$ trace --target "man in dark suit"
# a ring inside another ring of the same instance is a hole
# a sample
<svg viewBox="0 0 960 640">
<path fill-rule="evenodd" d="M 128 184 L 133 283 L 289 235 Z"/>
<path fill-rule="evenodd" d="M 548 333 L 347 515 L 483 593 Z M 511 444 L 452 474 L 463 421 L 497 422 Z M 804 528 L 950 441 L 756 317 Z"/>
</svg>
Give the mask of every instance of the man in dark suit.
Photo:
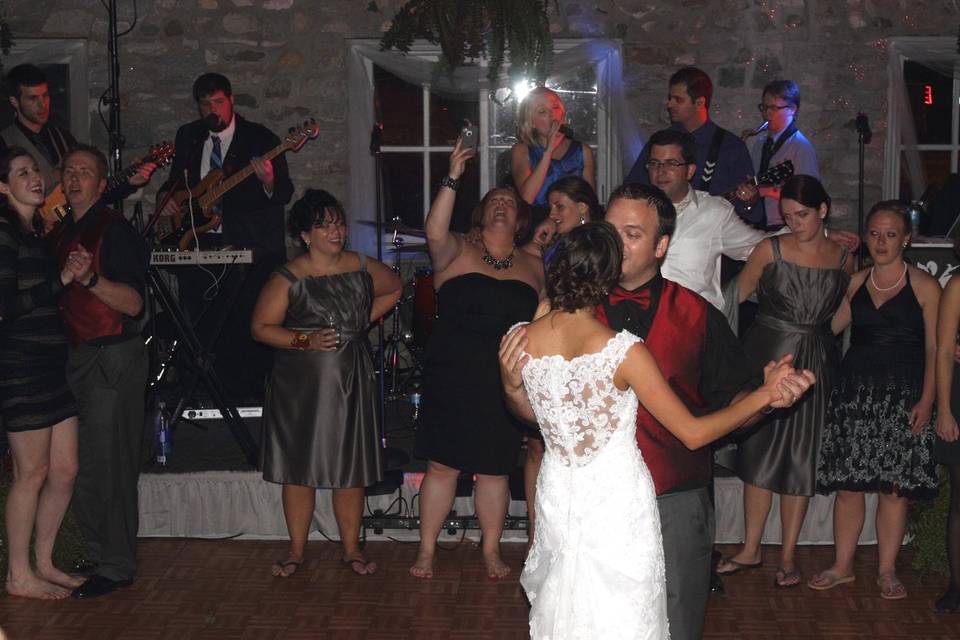
<svg viewBox="0 0 960 640">
<path fill-rule="evenodd" d="M 205 314 L 197 329 L 202 341 L 208 341 L 219 313 L 228 313 L 223 330 L 216 344 L 216 368 L 235 401 L 262 398 L 263 378 L 269 367 L 269 351 L 250 338 L 249 321 L 260 289 L 274 268 L 285 261 L 284 206 L 289 203 L 294 190 L 283 154 L 271 160 L 262 156 L 281 143 L 279 138 L 263 125 L 251 122 L 236 114 L 230 81 L 219 73 L 206 73 L 197 78 L 192 89 L 201 118 L 179 127 L 175 140 L 176 154 L 169 177 L 158 193 L 158 203 L 162 203 L 168 191 L 196 186 L 212 170 L 221 169 L 227 177 L 251 165 L 254 173 L 225 194 L 215 210 L 222 218 L 222 222 L 199 236 L 200 249 L 230 247 L 254 249 L 256 259 L 244 278 L 235 304 L 228 310 L 221 309 Z M 186 268 L 178 272 L 182 306 L 196 321 L 204 305 L 223 283 L 218 269 Z M 171 201 L 164 206 L 163 215 L 177 214 L 177 206 Z M 205 220 L 200 216 L 195 222 L 198 228 Z"/>
</svg>

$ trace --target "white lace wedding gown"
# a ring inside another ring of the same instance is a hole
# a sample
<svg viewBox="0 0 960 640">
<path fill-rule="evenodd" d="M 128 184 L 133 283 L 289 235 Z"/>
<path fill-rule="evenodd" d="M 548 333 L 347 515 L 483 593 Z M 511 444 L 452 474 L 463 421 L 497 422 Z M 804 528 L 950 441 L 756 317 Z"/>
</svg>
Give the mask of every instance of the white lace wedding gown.
<svg viewBox="0 0 960 640">
<path fill-rule="evenodd" d="M 613 377 L 628 349 L 640 339 L 625 331 L 611 338 L 602 351 L 568 360 L 558 355 L 529 359 L 522 371 L 525 388 L 544 438 L 546 451 L 537 482 L 535 536 L 520 581 L 532 605 L 529 621 L 531 638 L 549 640 L 572 639 L 595 640 L 668 638 L 663 549 L 654 485 L 634 438 L 638 400 L 632 390 L 621 391 L 613 385 Z"/>
</svg>

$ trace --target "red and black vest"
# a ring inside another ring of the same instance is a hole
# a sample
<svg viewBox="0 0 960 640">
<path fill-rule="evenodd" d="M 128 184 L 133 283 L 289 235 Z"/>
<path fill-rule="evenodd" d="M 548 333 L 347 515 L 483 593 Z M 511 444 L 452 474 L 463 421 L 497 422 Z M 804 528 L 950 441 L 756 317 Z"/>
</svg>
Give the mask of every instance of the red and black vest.
<svg viewBox="0 0 960 640">
<path fill-rule="evenodd" d="M 64 322 L 68 339 L 71 345 L 77 345 L 99 338 L 120 335 L 123 331 L 123 314 L 109 307 L 90 291 L 79 285 L 75 285 L 67 288 L 59 300 L 59 306 Z M 84 224 L 81 232 L 74 235 L 67 233 L 69 225 L 63 224 L 57 225 L 50 235 L 51 246 L 61 269 L 65 265 L 68 255 L 80 245 L 93 254 L 93 268 L 96 273 L 102 273 L 102 263 L 101 258 L 104 233 L 109 224 L 122 218 L 122 214 L 109 208 L 89 211 L 86 215 L 97 215 L 93 224 Z"/>
<path fill-rule="evenodd" d="M 661 294 L 650 330 L 644 342 L 670 386 L 693 414 L 698 415 L 704 413 L 704 402 L 698 391 L 701 377 L 701 363 L 705 345 L 708 302 L 697 294 L 672 281 L 664 279 Z M 636 438 L 644 460 L 651 472 L 657 495 L 673 491 L 699 488 L 708 485 L 712 476 L 711 450 L 708 446 L 692 451 L 655 419 L 641 403 L 638 409 Z"/>
</svg>

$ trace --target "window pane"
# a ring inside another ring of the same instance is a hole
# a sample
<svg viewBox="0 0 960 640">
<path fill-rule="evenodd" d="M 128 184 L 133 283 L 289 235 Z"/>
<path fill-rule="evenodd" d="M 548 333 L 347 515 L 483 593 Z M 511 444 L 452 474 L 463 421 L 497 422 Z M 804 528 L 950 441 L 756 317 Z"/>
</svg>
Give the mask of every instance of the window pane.
<svg viewBox="0 0 960 640">
<path fill-rule="evenodd" d="M 912 61 L 904 61 L 904 76 L 918 143 L 923 144 L 951 144 L 951 130 L 953 89 L 952 78 Z"/>
<path fill-rule="evenodd" d="M 384 208 L 386 220 L 399 216 L 404 225 L 423 229 L 423 170 L 422 153 L 382 153 L 382 159 Z"/>
<path fill-rule="evenodd" d="M 479 103 L 475 100 L 471 101 L 457 100 L 443 97 L 430 93 L 430 144 L 438 146 L 443 145 L 453 146 L 466 120 L 475 126 L 479 126 Z"/>
<path fill-rule="evenodd" d="M 409 83 L 374 65 L 374 112 L 376 120 L 383 123 L 382 146 L 421 146 L 423 142 L 423 96 L 421 87 Z"/>
<path fill-rule="evenodd" d="M 938 187 L 943 185 L 950 173 L 950 151 L 920 151 L 920 157 L 923 165 L 928 187 Z M 919 199 L 926 194 L 913 194 L 906 169 L 906 159 L 905 154 L 901 153 L 900 192 L 899 200 L 907 202 Z"/>
<path fill-rule="evenodd" d="M 467 162 L 465 172 L 461 178 L 461 186 L 456 199 L 451 225 L 451 229 L 461 232 L 469 232 L 470 224 L 470 217 L 474 207 L 479 200 L 480 179 L 479 164 L 475 159 Z M 431 179 L 431 197 L 436 194 L 441 178 L 448 173 L 449 163 L 449 153 L 444 152 L 440 153 L 430 153 Z M 420 225 L 422 229 L 422 221 Z"/>
</svg>

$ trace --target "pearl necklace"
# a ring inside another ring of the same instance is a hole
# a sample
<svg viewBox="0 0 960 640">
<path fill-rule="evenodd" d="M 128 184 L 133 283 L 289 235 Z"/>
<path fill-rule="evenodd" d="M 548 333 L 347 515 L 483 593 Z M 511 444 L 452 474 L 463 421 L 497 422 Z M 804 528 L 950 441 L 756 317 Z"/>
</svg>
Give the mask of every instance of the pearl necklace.
<svg viewBox="0 0 960 640">
<path fill-rule="evenodd" d="M 900 285 L 904 278 L 908 270 L 908 266 L 906 262 L 904 262 L 904 268 L 902 274 L 892 286 L 886 288 L 882 288 L 877 285 L 874 275 L 875 270 L 875 266 L 871 268 L 870 277 L 871 283 L 878 292 L 885 292 L 894 289 Z"/>
<path fill-rule="evenodd" d="M 482 258 L 485 263 L 498 271 L 508 269 L 513 266 L 513 260 L 516 249 L 516 245 L 515 244 L 509 255 L 502 259 L 494 258 L 489 252 L 485 244 L 481 239 L 482 254 Z"/>
</svg>

